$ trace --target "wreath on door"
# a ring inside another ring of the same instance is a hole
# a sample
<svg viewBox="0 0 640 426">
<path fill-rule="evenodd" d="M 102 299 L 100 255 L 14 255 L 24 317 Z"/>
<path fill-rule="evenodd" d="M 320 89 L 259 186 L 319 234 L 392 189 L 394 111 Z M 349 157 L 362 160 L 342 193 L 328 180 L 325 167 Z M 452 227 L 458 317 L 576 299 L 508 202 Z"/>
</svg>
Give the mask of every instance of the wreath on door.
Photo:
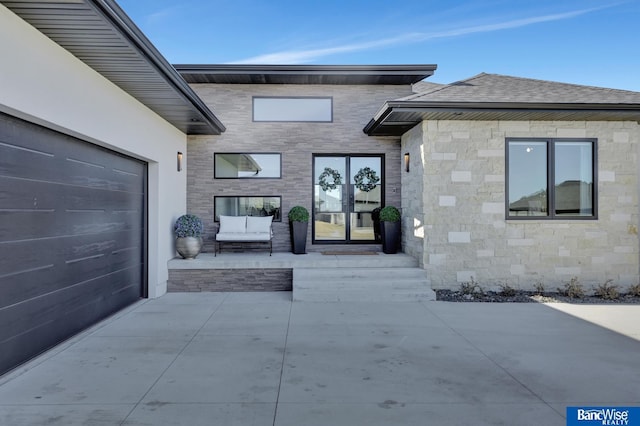
<svg viewBox="0 0 640 426">
<path fill-rule="evenodd" d="M 369 167 L 364 167 L 366 168 L 361 168 L 354 178 L 356 188 L 364 192 L 369 192 L 375 188 L 380 180 L 375 171 Z"/>
<path fill-rule="evenodd" d="M 320 174 L 319 179 L 319 184 L 323 191 L 332 190 L 337 188 L 337 186 L 342 184 L 342 179 L 341 174 L 337 170 L 327 167 L 325 167 L 324 171 Z"/>
</svg>

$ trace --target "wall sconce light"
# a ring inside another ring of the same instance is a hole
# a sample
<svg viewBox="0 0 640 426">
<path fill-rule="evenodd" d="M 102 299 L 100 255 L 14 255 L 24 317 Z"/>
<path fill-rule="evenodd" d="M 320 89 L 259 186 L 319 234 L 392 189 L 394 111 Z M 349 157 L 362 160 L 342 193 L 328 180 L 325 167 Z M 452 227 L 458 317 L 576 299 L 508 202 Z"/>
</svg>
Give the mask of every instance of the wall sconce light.
<svg viewBox="0 0 640 426">
<path fill-rule="evenodd" d="M 409 154 L 408 152 L 404 154 L 404 161 L 405 171 L 408 172 L 410 171 L 410 152 Z"/>
<path fill-rule="evenodd" d="M 177 170 L 178 172 L 182 171 L 182 165 L 183 153 L 181 152 L 177 152 Z"/>
</svg>

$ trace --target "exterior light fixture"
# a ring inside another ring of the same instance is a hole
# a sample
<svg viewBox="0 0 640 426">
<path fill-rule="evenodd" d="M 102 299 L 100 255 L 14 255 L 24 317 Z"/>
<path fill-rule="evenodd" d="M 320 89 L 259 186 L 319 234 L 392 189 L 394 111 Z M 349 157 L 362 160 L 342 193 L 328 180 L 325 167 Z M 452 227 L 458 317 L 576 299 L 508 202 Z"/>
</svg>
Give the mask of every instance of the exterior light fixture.
<svg viewBox="0 0 640 426">
<path fill-rule="evenodd" d="M 182 165 L 183 153 L 181 152 L 177 152 L 177 170 L 178 172 L 182 171 Z"/>
<path fill-rule="evenodd" d="M 404 163 L 405 171 L 408 172 L 410 171 L 410 152 L 409 154 L 408 152 L 404 154 Z"/>
</svg>

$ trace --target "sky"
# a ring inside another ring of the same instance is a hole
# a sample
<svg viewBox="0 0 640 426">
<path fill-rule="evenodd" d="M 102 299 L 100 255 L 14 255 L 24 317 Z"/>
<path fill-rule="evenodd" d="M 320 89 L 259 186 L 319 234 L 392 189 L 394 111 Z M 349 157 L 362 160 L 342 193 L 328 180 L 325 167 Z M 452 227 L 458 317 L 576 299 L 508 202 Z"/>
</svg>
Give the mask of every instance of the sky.
<svg viewBox="0 0 640 426">
<path fill-rule="evenodd" d="M 362 0 L 116 0 L 122 8 L 171 64 L 345 64 L 435 64 L 439 67 L 428 82 L 449 83 L 469 78 L 482 72 L 636 91 L 640 92 L 640 0 L 398 0 L 392 1 Z"/>
</svg>

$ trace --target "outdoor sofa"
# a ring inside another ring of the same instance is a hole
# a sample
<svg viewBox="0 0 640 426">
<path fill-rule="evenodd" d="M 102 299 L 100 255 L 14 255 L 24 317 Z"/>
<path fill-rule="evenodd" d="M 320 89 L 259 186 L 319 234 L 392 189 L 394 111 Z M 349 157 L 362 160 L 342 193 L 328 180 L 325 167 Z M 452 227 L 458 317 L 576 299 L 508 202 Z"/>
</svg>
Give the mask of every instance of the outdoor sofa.
<svg viewBox="0 0 640 426">
<path fill-rule="evenodd" d="M 273 216 L 224 216 L 220 215 L 220 225 L 216 234 L 215 239 L 214 257 L 221 251 L 221 247 L 223 243 L 264 243 L 268 246 L 270 257 L 272 253 L 272 245 L 273 231 L 272 226 Z"/>
</svg>

